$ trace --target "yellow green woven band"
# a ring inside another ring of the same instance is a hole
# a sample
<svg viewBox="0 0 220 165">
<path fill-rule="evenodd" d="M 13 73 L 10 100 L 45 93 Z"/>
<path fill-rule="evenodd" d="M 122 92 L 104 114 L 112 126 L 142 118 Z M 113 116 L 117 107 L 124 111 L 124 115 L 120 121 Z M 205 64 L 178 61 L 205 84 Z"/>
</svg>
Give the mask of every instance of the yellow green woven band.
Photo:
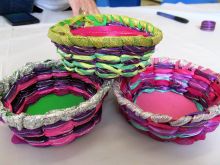
<svg viewBox="0 0 220 165">
<path fill-rule="evenodd" d="M 103 78 L 114 78 L 122 76 L 125 77 L 131 77 L 143 71 L 149 63 L 148 61 L 151 56 L 153 52 L 154 51 L 150 51 L 145 54 L 141 56 L 122 55 L 120 56 L 102 54 L 96 53 L 90 56 L 81 55 L 67 54 L 62 51 L 59 49 L 57 49 L 58 54 L 61 56 L 61 59 L 65 67 L 68 71 L 73 71 L 78 73 L 81 75 L 91 75 L 95 74 L 100 77 Z M 127 65 L 124 63 L 126 62 L 133 59 L 140 60 L 138 61 L 140 62 Z M 103 62 L 94 62 L 92 61 L 97 61 L 99 60 L 103 60 Z"/>
</svg>

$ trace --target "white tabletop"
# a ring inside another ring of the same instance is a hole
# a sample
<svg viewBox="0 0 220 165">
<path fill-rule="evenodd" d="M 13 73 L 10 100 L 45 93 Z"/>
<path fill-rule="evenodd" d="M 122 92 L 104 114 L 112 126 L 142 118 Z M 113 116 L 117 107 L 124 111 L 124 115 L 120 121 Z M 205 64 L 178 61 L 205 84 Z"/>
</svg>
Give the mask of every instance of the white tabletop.
<svg viewBox="0 0 220 165">
<path fill-rule="evenodd" d="M 133 129 L 124 119 L 120 114 L 115 99 L 110 95 L 105 101 L 103 108 L 103 115 L 102 122 L 89 134 L 68 145 L 61 147 L 35 148 L 28 145 L 15 145 L 10 142 L 11 132 L 5 125 L 1 124 L 0 131 L 0 164 L 5 165 L 51 165 L 63 165 L 76 164 L 85 165 L 89 164 L 102 165 L 147 165 L 184 165 L 188 164 L 211 165 L 220 165 L 219 149 L 220 143 L 220 127 L 215 132 L 208 134 L 206 140 L 197 142 L 189 146 L 184 146 L 171 143 L 162 143 L 151 139 Z M 155 56 L 159 57 L 170 57 L 188 60 L 200 65 L 208 67 L 220 73 L 220 50 L 219 46 L 220 40 L 220 4 L 190 5 L 176 4 L 178 5 L 165 5 L 161 6 L 149 7 L 119 8 L 101 8 L 101 13 L 110 13 L 126 15 L 149 21 L 162 30 L 164 34 L 164 39 L 156 48 Z M 17 27 L 12 27 L 0 16 L 0 78 L 11 73 L 12 71 L 30 61 L 35 61 L 44 60 L 50 58 L 59 58 L 56 54 L 55 48 L 47 37 L 48 28 L 57 21 L 71 16 L 71 12 L 51 12 L 47 11 L 42 14 L 34 14 L 41 19 L 41 24 Z M 191 21 L 187 24 L 183 24 L 155 15 L 156 11 L 164 11 L 184 17 Z M 201 21 L 207 19 L 214 20 L 218 23 L 214 32 L 201 31 L 199 28 Z"/>
</svg>

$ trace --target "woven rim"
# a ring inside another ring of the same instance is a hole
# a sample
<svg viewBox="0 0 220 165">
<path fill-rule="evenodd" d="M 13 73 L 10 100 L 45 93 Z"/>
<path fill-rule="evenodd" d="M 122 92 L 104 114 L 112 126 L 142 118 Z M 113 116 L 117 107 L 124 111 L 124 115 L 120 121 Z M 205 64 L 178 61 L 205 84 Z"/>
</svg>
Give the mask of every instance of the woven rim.
<svg viewBox="0 0 220 165">
<path fill-rule="evenodd" d="M 25 113 L 15 114 L 8 109 L 4 107 L 2 100 L 2 97 L 10 90 L 14 83 L 16 83 L 18 80 L 26 75 L 31 74 L 34 69 L 40 66 L 51 67 L 58 67 L 62 66 L 61 62 L 59 61 L 52 60 L 48 60 L 43 62 L 29 63 L 24 66 L 20 69 L 16 71 L 10 76 L 3 79 L 0 83 L 0 116 L 4 122 L 8 124 L 10 127 L 14 127 L 20 130 L 24 128 L 29 129 L 35 129 L 44 126 L 50 125 L 55 123 L 58 121 L 68 121 L 72 119 L 73 117 L 78 115 L 81 113 L 86 112 L 96 107 L 104 97 L 107 93 L 111 86 L 112 82 L 113 81 L 105 81 L 95 95 L 94 94 L 91 98 L 77 106 L 70 107 L 63 110 L 55 111 L 57 110 L 51 111 L 49 112 L 44 115 L 28 115 Z"/>
<path fill-rule="evenodd" d="M 211 119 L 219 115 L 220 113 L 220 103 L 217 104 L 209 107 L 202 113 L 188 116 L 184 116 L 180 118 L 175 120 L 170 116 L 162 114 L 156 114 L 148 112 L 144 112 L 142 109 L 132 102 L 126 98 L 125 98 L 123 93 L 120 88 L 121 84 L 121 80 L 115 82 L 113 86 L 114 92 L 120 105 L 125 105 L 130 110 L 135 113 L 135 115 L 142 118 L 143 119 L 149 119 L 156 123 L 168 123 L 172 126 L 180 126 L 184 125 L 188 123 L 194 123 L 202 121 L 206 121 Z M 169 63 L 174 64 L 180 68 L 186 68 L 192 70 L 190 71 L 200 70 L 202 74 L 206 76 L 211 79 L 212 75 L 213 76 L 217 78 L 217 80 L 210 80 L 219 82 L 220 78 L 219 75 L 208 69 L 203 68 L 200 66 L 198 66 L 184 60 L 179 60 L 164 58 L 154 58 L 153 60 L 152 58 L 150 63 L 153 65 L 157 65 L 159 63 L 165 64 Z M 179 68 L 174 68 L 177 69 Z"/>
<path fill-rule="evenodd" d="M 162 32 L 151 24 L 147 22 L 125 16 L 111 15 L 80 15 L 60 22 L 50 28 L 48 33 L 48 37 L 54 42 L 62 45 L 71 46 L 94 47 L 98 48 L 107 47 L 105 48 L 114 47 L 120 47 L 125 45 L 132 46 L 153 46 L 157 44 L 161 41 L 162 37 Z M 81 36 L 77 35 L 73 36 L 70 31 L 70 27 L 74 24 L 78 25 L 84 23 L 84 27 L 93 26 L 105 26 L 109 22 L 113 22 L 111 21 L 116 21 L 122 23 L 122 24 L 130 27 L 139 29 L 147 32 L 152 35 L 147 37 L 141 36 L 128 36 L 114 37 L 110 36 L 100 37 L 89 37 Z"/>
</svg>

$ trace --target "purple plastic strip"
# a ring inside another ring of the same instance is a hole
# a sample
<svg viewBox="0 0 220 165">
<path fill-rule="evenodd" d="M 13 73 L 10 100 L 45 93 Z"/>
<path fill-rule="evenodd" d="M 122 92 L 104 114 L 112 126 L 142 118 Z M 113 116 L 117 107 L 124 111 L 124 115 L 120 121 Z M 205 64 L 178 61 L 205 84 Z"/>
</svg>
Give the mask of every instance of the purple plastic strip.
<svg viewBox="0 0 220 165">
<path fill-rule="evenodd" d="M 96 53 L 105 54 L 109 54 L 119 56 L 123 54 L 132 55 L 142 55 L 146 52 L 153 51 L 155 48 L 155 46 L 148 47 L 138 46 L 125 46 L 121 47 L 105 48 L 101 48 L 99 49 L 91 47 L 87 47 L 69 46 L 62 45 L 55 43 L 54 43 L 58 49 L 59 49 L 68 54 L 72 54 L 87 55 L 91 55 Z"/>
</svg>

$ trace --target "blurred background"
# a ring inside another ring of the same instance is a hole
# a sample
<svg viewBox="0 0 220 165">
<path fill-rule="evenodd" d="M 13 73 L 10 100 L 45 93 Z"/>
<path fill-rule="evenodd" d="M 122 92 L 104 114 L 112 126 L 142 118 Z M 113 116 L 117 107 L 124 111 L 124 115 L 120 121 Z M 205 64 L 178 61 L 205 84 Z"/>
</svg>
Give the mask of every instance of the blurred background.
<svg viewBox="0 0 220 165">
<path fill-rule="evenodd" d="M 122 6 L 138 6 L 143 5 L 141 6 L 155 5 L 159 5 L 163 3 L 177 3 L 181 2 L 186 4 L 190 4 L 207 3 L 216 3 L 220 2 L 220 0 L 129 0 L 125 1 L 115 0 L 96 0 L 98 6 L 109 6 L 113 7 Z"/>
<path fill-rule="evenodd" d="M 122 7 L 141 6 L 145 6 L 160 5 L 164 3 L 171 3 L 173 4 L 178 3 L 193 4 L 212 3 L 219 3 L 220 1 L 220 0 L 125 0 L 127 1 L 119 0 L 96 0 L 96 3 L 98 7 L 108 7 L 106 6 L 115 7 Z M 17 12 L 24 11 L 30 13 L 31 11 L 38 12 L 42 12 L 42 10 L 33 6 L 34 0 L 0 0 L 0 15 L 3 14 Z"/>
</svg>

